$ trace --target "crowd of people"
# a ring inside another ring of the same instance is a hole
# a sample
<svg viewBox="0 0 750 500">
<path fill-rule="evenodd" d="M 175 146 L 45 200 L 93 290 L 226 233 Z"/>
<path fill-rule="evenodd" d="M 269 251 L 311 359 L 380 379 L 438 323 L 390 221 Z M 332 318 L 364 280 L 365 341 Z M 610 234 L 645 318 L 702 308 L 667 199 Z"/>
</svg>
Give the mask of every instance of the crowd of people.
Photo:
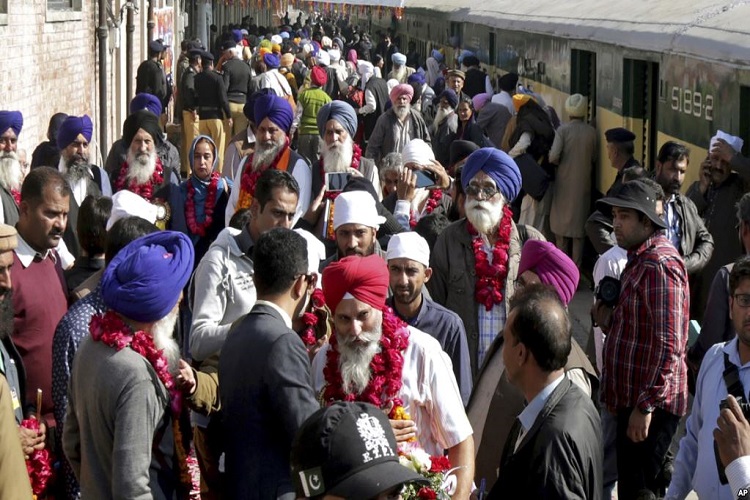
<svg viewBox="0 0 750 500">
<path fill-rule="evenodd" d="M 586 121 L 591 103 L 579 93 L 567 98 L 561 124 L 556 111 L 510 72 L 493 82 L 472 52 L 458 50 L 453 62 L 436 46 L 425 60 L 411 43 L 403 53 L 393 32 L 378 33 L 379 43 L 345 18 L 300 18 L 272 27 L 257 26 L 250 17 L 218 34 L 210 53 L 199 40 L 183 41 L 173 93 L 161 63 L 165 45 L 151 41 L 121 137 L 107 153 L 104 168 L 91 163 L 92 118 L 56 113 L 28 168 L 21 153 L 23 112 L 0 111 L 0 469 L 0 490 L 6 498 L 232 498 L 582 498 L 631 499 L 684 498 L 694 489 L 701 498 L 735 498 L 750 482 L 750 427 L 744 384 L 750 383 L 750 259 L 750 194 L 746 194 L 750 160 L 741 155 L 742 139 L 718 131 L 693 186 L 683 190 L 691 152 L 677 141 L 663 143 L 654 165 L 640 165 L 633 155 L 635 135 L 624 127 L 605 131 L 607 155 L 616 181 L 591 211 L 593 173 L 600 134 Z M 572 338 L 569 305 L 582 284 L 587 237 L 598 256 L 591 285 L 596 286 L 591 349 Z M 165 139 L 164 126 L 171 99 L 183 134 L 177 146 Z M 450 478 L 437 487 L 428 478 L 443 472 Z"/>
</svg>

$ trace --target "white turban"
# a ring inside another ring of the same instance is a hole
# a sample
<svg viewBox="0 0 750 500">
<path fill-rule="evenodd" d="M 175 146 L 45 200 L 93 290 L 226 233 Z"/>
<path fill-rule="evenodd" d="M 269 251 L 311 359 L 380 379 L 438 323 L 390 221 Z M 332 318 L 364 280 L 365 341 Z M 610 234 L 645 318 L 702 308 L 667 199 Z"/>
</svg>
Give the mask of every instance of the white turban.
<svg viewBox="0 0 750 500">
<path fill-rule="evenodd" d="M 738 137 L 729 134 L 720 130 L 718 130 L 715 136 L 711 138 L 710 142 L 709 151 L 713 148 L 717 141 L 717 140 L 721 139 L 728 143 L 736 152 L 740 152 L 744 144 L 744 140 Z"/>
<path fill-rule="evenodd" d="M 587 113 L 588 107 L 588 99 L 582 95 L 577 93 L 572 95 L 566 100 L 565 104 L 565 108 L 569 116 L 577 118 L 585 117 Z"/>
<path fill-rule="evenodd" d="M 387 250 L 386 259 L 388 262 L 392 259 L 403 258 L 413 260 L 422 264 L 426 267 L 429 267 L 430 255 L 430 251 L 429 246 L 426 240 L 416 232 L 402 232 L 392 236 L 389 242 Z"/>
<path fill-rule="evenodd" d="M 145 199 L 138 195 L 128 190 L 120 190 L 112 196 L 112 202 L 113 204 L 110 217 L 106 225 L 107 232 L 118 220 L 133 216 L 139 217 L 153 224 L 156 222 L 157 218 L 158 207 L 150 203 Z"/>
<path fill-rule="evenodd" d="M 430 164 L 435 158 L 434 153 L 430 145 L 421 139 L 411 139 L 404 147 L 401 153 L 402 157 L 403 165 L 406 165 L 412 163 L 422 166 Z"/>
<path fill-rule="evenodd" d="M 299 228 L 294 230 L 304 238 L 307 244 L 308 264 L 308 273 L 316 275 L 319 275 L 319 267 L 322 260 L 325 260 L 326 256 L 325 246 L 320 240 L 308 231 Z M 321 285 L 321 280 L 318 278 L 316 286 L 318 289 Z"/>
<path fill-rule="evenodd" d="M 339 62 L 341 58 L 341 54 L 340 50 L 336 49 L 329 49 L 328 52 L 330 59 L 332 63 L 337 63 Z"/>
<path fill-rule="evenodd" d="M 323 50 L 318 51 L 317 61 L 318 63 L 324 66 L 329 66 L 331 62 L 330 56 L 327 51 Z"/>
<path fill-rule="evenodd" d="M 272 44 L 276 44 L 280 45 L 283 43 L 283 39 L 280 35 L 276 34 L 277 35 L 273 35 L 270 40 L 271 40 Z"/>
<path fill-rule="evenodd" d="M 343 192 L 336 198 L 334 208 L 333 228 L 335 230 L 342 225 L 347 224 L 359 224 L 377 229 L 385 222 L 385 218 L 378 215 L 375 200 L 372 195 L 365 191 L 350 191 Z"/>
</svg>

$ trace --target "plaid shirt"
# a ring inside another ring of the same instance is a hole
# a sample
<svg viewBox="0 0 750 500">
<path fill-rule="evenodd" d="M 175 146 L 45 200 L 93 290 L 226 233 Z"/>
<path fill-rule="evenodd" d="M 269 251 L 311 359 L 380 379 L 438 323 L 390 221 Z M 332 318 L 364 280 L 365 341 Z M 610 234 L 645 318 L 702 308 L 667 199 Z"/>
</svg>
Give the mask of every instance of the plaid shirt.
<svg viewBox="0 0 750 500">
<path fill-rule="evenodd" d="M 658 407 L 678 416 L 685 415 L 687 408 L 687 369 L 685 361 L 689 318 L 689 294 L 687 274 L 684 263 L 678 252 L 662 232 L 656 232 L 637 249 L 628 253 L 628 262 L 621 276 L 621 296 L 613 312 L 611 324 L 604 344 L 602 380 L 602 401 L 610 411 L 635 407 L 644 410 Z"/>
<path fill-rule="evenodd" d="M 478 308 L 478 327 L 479 333 L 477 368 L 483 366 L 485 356 L 490 347 L 497 336 L 502 334 L 506 320 L 506 306 L 505 301 L 494 305 L 488 312 L 485 306 L 480 304 Z M 486 238 L 482 237 L 482 248 L 485 253 L 490 264 L 493 262 L 493 246 L 490 246 Z M 502 294 L 505 295 L 504 289 Z"/>
</svg>

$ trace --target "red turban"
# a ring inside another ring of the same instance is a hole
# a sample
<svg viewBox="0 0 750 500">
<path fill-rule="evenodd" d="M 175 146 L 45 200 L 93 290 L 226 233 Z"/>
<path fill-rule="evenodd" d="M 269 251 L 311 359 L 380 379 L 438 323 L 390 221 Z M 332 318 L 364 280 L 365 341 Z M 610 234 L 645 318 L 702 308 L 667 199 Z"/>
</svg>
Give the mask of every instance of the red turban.
<svg viewBox="0 0 750 500">
<path fill-rule="evenodd" d="M 407 84 L 398 84 L 390 91 L 389 98 L 394 105 L 402 95 L 407 95 L 410 101 L 413 97 L 414 93 L 414 89 L 411 85 Z"/>
<path fill-rule="evenodd" d="M 311 73 L 311 80 L 312 84 L 321 87 L 325 86 L 327 82 L 327 74 L 325 69 L 317 65 L 312 68 Z"/>
<path fill-rule="evenodd" d="M 348 293 L 358 300 L 379 310 L 383 309 L 387 297 L 389 281 L 389 275 L 386 263 L 379 255 L 374 254 L 366 257 L 350 256 L 330 264 L 322 272 L 322 285 L 326 303 L 334 314 L 343 297 Z"/>
</svg>

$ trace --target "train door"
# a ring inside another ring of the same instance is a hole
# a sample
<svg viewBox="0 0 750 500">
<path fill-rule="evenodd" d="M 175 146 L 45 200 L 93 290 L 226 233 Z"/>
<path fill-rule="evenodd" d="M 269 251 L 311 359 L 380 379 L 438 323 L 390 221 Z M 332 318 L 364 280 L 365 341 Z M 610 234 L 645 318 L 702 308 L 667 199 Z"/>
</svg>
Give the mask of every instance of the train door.
<svg viewBox="0 0 750 500">
<path fill-rule="evenodd" d="M 595 123 L 596 113 L 596 53 L 584 50 L 572 49 L 571 54 L 571 72 L 570 95 L 578 93 L 589 98 L 588 99 L 589 106 L 587 120 L 590 123 Z"/>
<path fill-rule="evenodd" d="M 648 61 L 625 58 L 623 76 L 623 116 L 626 126 L 636 135 L 635 148 L 635 158 L 648 170 L 653 169 L 656 153 L 658 89 L 659 81 L 659 64 Z"/>
<path fill-rule="evenodd" d="M 740 86 L 740 103 L 739 129 L 740 136 L 744 141 L 742 153 L 746 156 L 750 155 L 750 87 L 744 86 Z"/>
</svg>

